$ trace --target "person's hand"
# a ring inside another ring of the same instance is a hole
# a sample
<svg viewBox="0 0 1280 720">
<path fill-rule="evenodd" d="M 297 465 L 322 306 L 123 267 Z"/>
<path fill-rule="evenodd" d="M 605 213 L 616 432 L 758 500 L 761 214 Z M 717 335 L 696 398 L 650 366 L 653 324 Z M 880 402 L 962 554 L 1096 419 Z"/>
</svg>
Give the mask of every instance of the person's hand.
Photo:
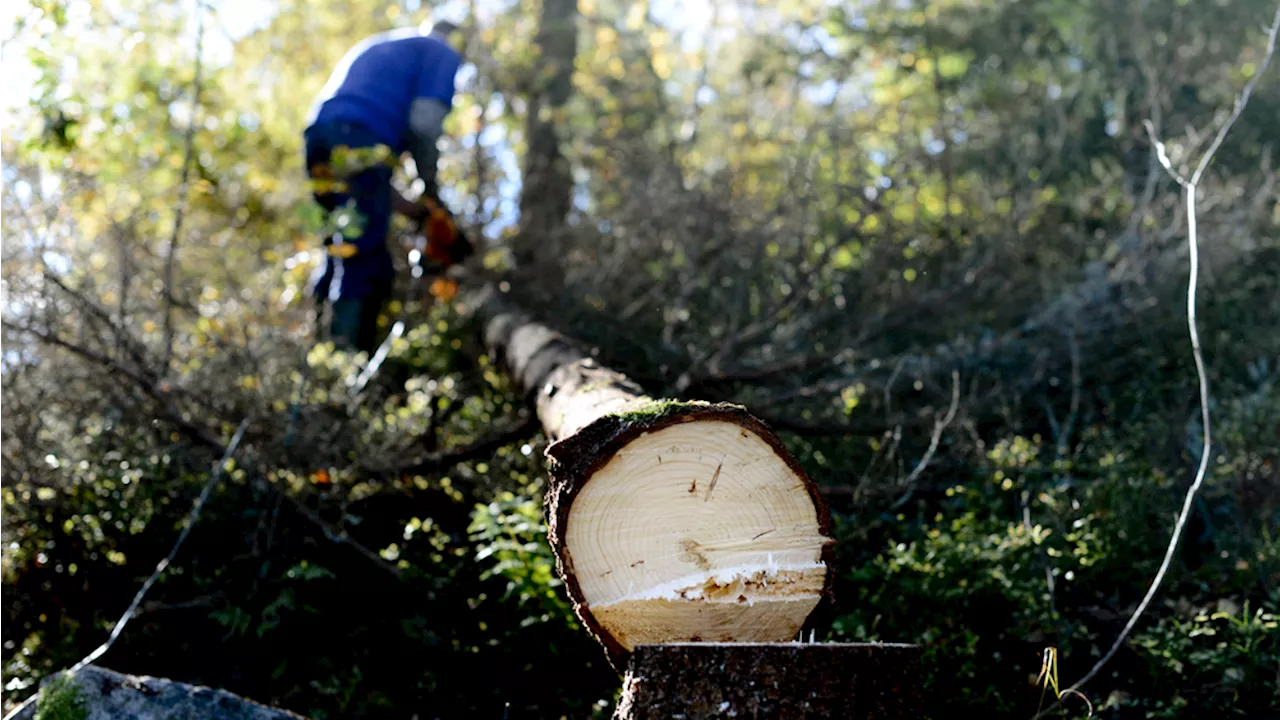
<svg viewBox="0 0 1280 720">
<path fill-rule="evenodd" d="M 394 212 L 407 218 L 411 221 L 420 225 L 427 216 L 427 208 L 420 202 L 411 201 L 393 189 L 392 199 Z"/>
</svg>

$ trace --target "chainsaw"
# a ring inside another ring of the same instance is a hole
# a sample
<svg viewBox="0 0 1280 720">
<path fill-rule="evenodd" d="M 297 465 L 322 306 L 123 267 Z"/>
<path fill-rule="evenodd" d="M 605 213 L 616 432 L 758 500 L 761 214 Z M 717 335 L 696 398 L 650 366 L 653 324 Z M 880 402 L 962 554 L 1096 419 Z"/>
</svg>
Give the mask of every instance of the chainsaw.
<svg viewBox="0 0 1280 720">
<path fill-rule="evenodd" d="M 463 262 L 475 252 L 475 248 L 455 222 L 453 215 L 432 195 L 424 195 L 421 199 L 427 211 L 420 223 L 419 231 L 412 236 L 412 247 L 408 252 L 411 280 L 408 296 L 413 299 L 421 298 L 421 284 L 429 279 L 427 294 L 438 301 L 447 302 L 457 295 L 458 282 L 445 274 L 449 269 Z M 377 372 L 389 352 L 392 343 L 407 330 L 402 318 L 394 323 L 389 333 L 351 386 L 352 396 L 358 395 Z"/>
<path fill-rule="evenodd" d="M 457 225 L 452 214 L 436 199 L 430 195 L 424 195 L 422 201 L 426 208 L 426 214 L 421 223 L 420 237 L 425 239 L 425 247 L 410 253 L 410 260 L 414 277 L 432 277 L 428 290 L 431 296 L 447 302 L 457 293 L 457 282 L 444 276 L 448 269 L 463 262 L 474 253 L 475 248 Z"/>
</svg>

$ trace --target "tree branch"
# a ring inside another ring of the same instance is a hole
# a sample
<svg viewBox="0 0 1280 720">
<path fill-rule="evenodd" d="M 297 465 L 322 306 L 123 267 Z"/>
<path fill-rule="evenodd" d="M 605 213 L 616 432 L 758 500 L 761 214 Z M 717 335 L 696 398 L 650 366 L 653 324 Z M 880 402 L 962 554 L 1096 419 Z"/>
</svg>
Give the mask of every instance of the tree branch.
<svg viewBox="0 0 1280 720">
<path fill-rule="evenodd" d="M 277 492 L 296 510 L 304 517 L 318 526 L 331 541 L 341 544 L 347 544 L 362 555 L 371 560 L 375 565 L 397 577 L 401 576 L 402 572 L 398 567 L 388 562 L 375 552 L 356 541 L 343 529 L 338 528 L 327 522 L 314 511 L 299 500 L 289 495 L 280 488 L 276 488 Z"/>
<path fill-rule="evenodd" d="M 945 416 L 936 422 L 928 449 L 906 480 L 907 485 L 913 482 L 924 472 L 936 452 L 942 434 L 954 419 L 957 412 L 960 398 L 960 380 L 958 371 L 952 371 L 952 377 L 953 383 L 951 404 Z"/>
<path fill-rule="evenodd" d="M 181 413 L 164 391 L 151 381 L 134 370 L 106 356 L 36 329 L 15 324 L 8 321 L 0 321 L 0 325 L 13 331 L 29 334 L 46 344 L 64 349 L 84 359 L 108 369 L 126 378 L 150 397 L 160 406 L 163 416 L 177 426 L 179 430 L 192 439 L 209 448 L 219 450 L 224 446 L 210 428 L 198 426 L 184 418 Z"/>
<path fill-rule="evenodd" d="M 531 415 L 514 427 L 465 445 L 440 452 L 427 455 L 407 465 L 383 467 L 365 467 L 366 471 L 377 474 L 420 474 L 432 472 L 490 455 L 498 449 L 512 443 L 532 437 L 540 427 L 536 417 Z"/>
<path fill-rule="evenodd" d="M 80 292 L 68 286 L 54 273 L 45 268 L 42 274 L 43 278 L 56 286 L 108 326 L 127 351 L 131 359 L 141 368 L 147 368 L 149 364 L 142 346 L 126 329 L 112 320 L 109 313 Z"/>
</svg>

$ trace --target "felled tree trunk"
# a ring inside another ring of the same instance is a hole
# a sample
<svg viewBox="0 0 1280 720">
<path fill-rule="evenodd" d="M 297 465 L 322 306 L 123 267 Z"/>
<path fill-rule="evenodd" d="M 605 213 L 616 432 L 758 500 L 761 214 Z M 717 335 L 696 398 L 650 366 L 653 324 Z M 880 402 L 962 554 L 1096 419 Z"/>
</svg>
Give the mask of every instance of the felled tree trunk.
<svg viewBox="0 0 1280 720">
<path fill-rule="evenodd" d="M 695 644 L 641 645 L 633 654 L 613 720 L 665 720 L 669 718 L 767 718 L 777 720 L 796 718 L 839 718 L 843 720 L 877 720 L 920 717 L 922 707 L 918 681 L 920 652 L 918 646 L 879 644 L 737 644 L 701 643 Z"/>
<path fill-rule="evenodd" d="M 621 672 L 631 651 L 640 644 L 709 641 L 783 642 L 795 638 L 819 603 L 832 594 L 830 517 L 813 483 L 769 428 L 737 405 L 654 400 L 623 375 L 603 367 L 568 338 L 518 312 L 504 293 L 491 285 L 462 297 L 482 326 L 485 345 L 524 390 L 534 396 L 538 417 L 552 442 L 547 451 L 552 479 L 546 502 L 550 538 L 561 577 L 580 620 L 604 646 L 613 665 Z"/>
</svg>

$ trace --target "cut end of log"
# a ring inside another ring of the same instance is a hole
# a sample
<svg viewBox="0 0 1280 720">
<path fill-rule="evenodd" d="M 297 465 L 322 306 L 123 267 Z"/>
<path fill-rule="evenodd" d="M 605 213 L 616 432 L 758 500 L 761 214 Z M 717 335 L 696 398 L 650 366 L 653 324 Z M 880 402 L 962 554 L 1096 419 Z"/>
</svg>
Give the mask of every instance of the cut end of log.
<svg viewBox="0 0 1280 720">
<path fill-rule="evenodd" d="M 597 451 L 595 463 L 559 468 L 553 495 L 552 537 L 577 613 L 608 649 L 615 664 L 639 645 L 705 641 L 782 642 L 795 637 L 829 589 L 829 521 L 812 483 L 768 429 L 736 406 L 667 403 L 651 413 L 641 412 L 601 419 L 611 427 L 585 429 L 576 451 Z M 565 448 L 556 448 L 552 458 L 566 458 Z"/>
</svg>

